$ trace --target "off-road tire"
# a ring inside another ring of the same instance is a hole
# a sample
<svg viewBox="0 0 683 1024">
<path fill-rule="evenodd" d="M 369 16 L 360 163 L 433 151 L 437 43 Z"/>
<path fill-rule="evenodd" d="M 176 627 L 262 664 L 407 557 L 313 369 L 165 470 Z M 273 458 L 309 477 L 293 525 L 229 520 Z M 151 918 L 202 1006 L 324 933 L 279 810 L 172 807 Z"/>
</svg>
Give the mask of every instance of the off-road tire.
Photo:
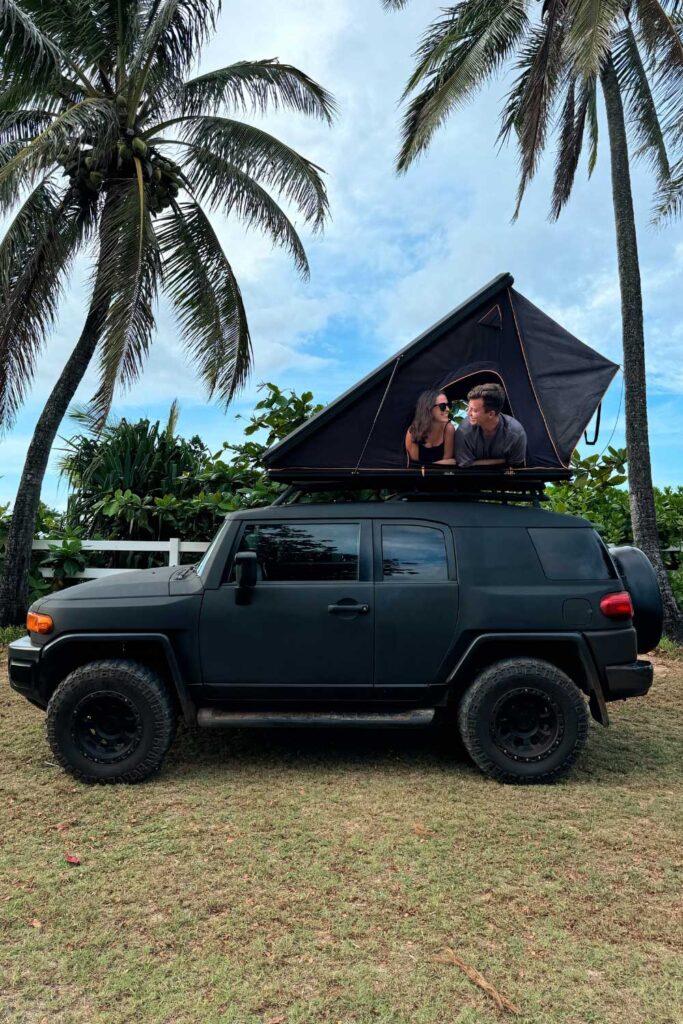
<svg viewBox="0 0 683 1024">
<path fill-rule="evenodd" d="M 87 783 L 135 783 L 143 781 L 159 769 L 175 735 L 177 717 L 170 693 L 156 674 L 141 664 L 125 659 L 107 659 L 88 663 L 75 669 L 59 684 L 48 704 L 46 720 L 47 738 L 55 759 L 64 769 L 80 781 Z M 118 749 L 107 748 L 107 743 L 118 744 Z"/>
<path fill-rule="evenodd" d="M 554 783 L 567 774 L 578 758 L 585 744 L 588 730 L 588 715 L 585 702 L 576 684 L 556 666 L 536 658 L 512 658 L 492 664 L 480 673 L 465 692 L 460 704 L 458 716 L 459 731 L 470 757 L 486 775 L 502 783 L 517 784 L 541 784 Z M 531 737 L 525 738 L 531 724 Z"/>
</svg>

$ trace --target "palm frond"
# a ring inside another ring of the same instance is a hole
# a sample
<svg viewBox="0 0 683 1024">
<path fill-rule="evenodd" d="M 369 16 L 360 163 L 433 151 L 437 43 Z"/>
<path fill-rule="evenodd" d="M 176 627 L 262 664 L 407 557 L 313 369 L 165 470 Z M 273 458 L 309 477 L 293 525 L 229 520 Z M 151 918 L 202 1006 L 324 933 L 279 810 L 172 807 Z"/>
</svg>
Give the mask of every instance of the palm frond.
<svg viewBox="0 0 683 1024">
<path fill-rule="evenodd" d="M 16 109 L 12 111 L 0 111 L 0 144 L 18 140 L 28 144 L 37 135 L 44 131 L 54 119 L 55 114 L 49 111 Z"/>
<path fill-rule="evenodd" d="M 567 32 L 567 51 L 573 65 L 574 72 L 588 78 L 598 76 L 612 45 L 613 38 L 624 12 L 625 7 L 624 0 L 571 0 L 571 16 Z"/>
<path fill-rule="evenodd" d="M 334 99 L 327 91 L 298 69 L 275 60 L 243 61 L 192 79 L 185 83 L 180 100 L 182 114 L 195 115 L 207 113 L 218 113 L 222 107 L 263 113 L 269 108 L 277 109 L 281 107 L 319 118 L 331 123 L 336 111 Z"/>
<path fill-rule="evenodd" d="M 527 0 L 468 0 L 463 4 L 448 12 L 429 29 L 418 52 L 418 64 L 408 84 L 405 95 L 426 80 L 428 84 L 410 103 L 402 124 L 402 142 L 396 168 L 402 172 L 428 147 L 435 133 L 455 107 L 464 105 L 483 82 L 500 68 L 528 27 Z"/>
<path fill-rule="evenodd" d="M 645 157 L 653 168 L 660 183 L 665 182 L 671 175 L 666 143 L 647 74 L 643 63 L 632 27 L 628 25 L 616 35 L 612 51 L 613 62 L 626 108 L 629 121 L 638 146 L 636 155 Z"/>
<path fill-rule="evenodd" d="M 21 164 L 28 180 L 32 180 L 36 174 L 46 173 L 59 161 L 77 156 L 82 141 L 95 139 L 94 153 L 101 147 L 104 151 L 110 150 L 112 138 L 118 135 L 118 125 L 115 106 L 107 99 L 85 99 L 84 101 L 63 111 L 37 136 L 30 141 L 0 172 L 0 183 Z"/>
<path fill-rule="evenodd" d="M 21 167 L 15 163 L 16 156 L 25 147 L 25 142 L 20 139 L 0 144 L 0 213 L 5 214 L 19 202 L 26 185 L 26 180 Z M 14 170 L 6 175 L 2 173 L 5 166 L 14 162 Z"/>
<path fill-rule="evenodd" d="M 180 80 L 197 59 L 203 45 L 215 27 L 223 0 L 159 0 L 150 5 L 148 20 L 130 67 L 130 77 L 134 82 L 137 99 Z"/>
<path fill-rule="evenodd" d="M 654 198 L 653 222 L 658 225 L 666 221 L 677 219 L 683 216 L 683 159 L 673 167 L 669 179 L 660 185 Z"/>
<path fill-rule="evenodd" d="M 273 188 L 277 193 L 296 205 L 304 218 L 316 232 L 322 228 L 329 212 L 329 203 L 320 168 L 275 137 L 252 125 L 227 118 L 203 117 L 178 119 L 181 123 L 180 131 L 182 139 L 201 149 L 213 152 L 227 163 L 234 165 L 264 186 Z"/>
<path fill-rule="evenodd" d="M 212 226 L 199 206 L 191 202 L 177 203 L 164 217 L 159 230 L 159 242 L 163 257 L 165 291 L 175 310 L 188 352 L 211 396 L 216 393 L 226 406 L 246 378 L 251 362 L 251 343 L 245 310 L 237 281 Z"/>
<path fill-rule="evenodd" d="M 14 0 L 0 0 L 0 48 L 3 70 L 21 68 L 35 79 L 40 79 L 59 70 L 65 61 L 65 56 L 52 38 L 40 29 L 36 22 L 22 6 Z"/>
<path fill-rule="evenodd" d="M 557 89 L 562 76 L 567 0 L 547 0 L 542 24 L 533 29 L 522 48 L 517 64 L 520 74 L 510 93 L 503 116 L 499 139 L 504 142 L 512 130 L 516 132 L 520 155 L 520 179 L 514 218 L 518 216 L 521 203 L 527 187 L 534 175 L 545 146 L 550 118 Z"/>
<path fill-rule="evenodd" d="M 588 177 L 591 177 L 597 164 L 599 137 L 599 123 L 597 101 L 597 80 L 593 79 L 588 101 L 587 112 L 588 137 L 590 147 L 588 161 Z"/>
<path fill-rule="evenodd" d="M 683 142 L 683 3 L 662 4 L 655 0 L 637 0 L 634 6 L 637 19 L 637 34 L 643 42 L 650 61 L 650 75 L 654 88 L 661 97 L 659 105 L 663 130 L 667 138 L 677 147 Z"/>
<path fill-rule="evenodd" d="M 391 10 L 391 9 L 398 10 L 402 9 L 407 6 L 410 0 L 382 0 L 382 5 L 384 9 Z"/>
<path fill-rule="evenodd" d="M 633 5 L 637 19 L 639 31 L 650 52 L 658 56 L 660 70 L 680 75 L 683 71 L 683 40 L 681 36 L 681 26 L 678 22 L 679 10 L 673 10 L 668 12 L 659 0 L 633 0 Z M 683 8 L 683 3 L 669 6 Z"/>
<path fill-rule="evenodd" d="M 28 198 L 12 222 L 0 244 L 0 425 L 4 428 L 12 424 L 34 374 L 37 357 L 49 332 L 54 325 L 64 283 L 76 254 L 87 238 L 95 216 L 95 210 L 80 206 L 70 192 L 61 193 L 46 181 L 38 186 Z"/>
<path fill-rule="evenodd" d="M 192 195 L 211 209 L 222 209 L 225 214 L 234 214 L 244 222 L 248 228 L 256 228 L 268 234 L 274 244 L 283 247 L 293 258 L 297 268 L 305 279 L 309 274 L 309 266 L 303 245 L 293 224 L 270 194 L 251 177 L 235 165 L 229 163 L 213 152 L 199 147 L 191 147 L 188 157 L 184 164 L 188 177 L 192 182 Z"/>
<path fill-rule="evenodd" d="M 147 354 L 155 324 L 155 306 L 161 272 L 161 262 L 158 242 L 149 211 L 147 192 L 148 186 L 141 187 L 137 178 L 120 180 L 110 192 L 100 226 L 100 251 L 97 268 L 96 303 L 100 294 L 102 302 L 108 300 L 109 306 L 99 346 L 100 358 L 100 384 L 90 406 L 102 424 L 109 414 L 116 384 L 128 387 L 138 376 Z"/>
<path fill-rule="evenodd" d="M 579 94 L 577 99 L 577 81 L 573 78 L 568 84 L 566 97 L 560 120 L 560 129 L 557 152 L 554 183 L 550 215 L 550 220 L 557 220 L 571 193 L 582 149 L 588 110 L 595 101 L 596 79 L 584 80 L 580 83 Z"/>
<path fill-rule="evenodd" d="M 176 431 L 180 413 L 180 407 L 178 399 L 174 398 L 170 407 L 168 419 L 164 430 L 164 434 L 169 441 L 171 441 Z"/>
<path fill-rule="evenodd" d="M 32 18 L 35 24 L 68 55 L 76 64 L 85 68 L 96 67 L 100 61 L 105 60 L 111 49 L 111 35 L 103 31 L 102 17 L 104 6 L 101 0 L 61 0 L 57 3 L 47 3 L 43 0 L 21 0 L 21 6 Z"/>
</svg>

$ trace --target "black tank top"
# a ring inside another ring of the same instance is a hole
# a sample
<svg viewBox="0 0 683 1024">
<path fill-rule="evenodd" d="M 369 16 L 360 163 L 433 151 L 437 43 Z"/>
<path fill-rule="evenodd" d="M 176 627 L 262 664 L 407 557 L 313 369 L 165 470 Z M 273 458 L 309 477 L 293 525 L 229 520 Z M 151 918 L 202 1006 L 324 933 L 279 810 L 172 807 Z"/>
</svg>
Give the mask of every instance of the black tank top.
<svg viewBox="0 0 683 1024">
<path fill-rule="evenodd" d="M 419 461 L 420 465 L 430 465 L 439 462 L 444 458 L 445 441 L 446 423 L 444 430 L 441 445 L 433 446 L 428 447 L 420 443 L 418 446 L 419 454 Z"/>
</svg>

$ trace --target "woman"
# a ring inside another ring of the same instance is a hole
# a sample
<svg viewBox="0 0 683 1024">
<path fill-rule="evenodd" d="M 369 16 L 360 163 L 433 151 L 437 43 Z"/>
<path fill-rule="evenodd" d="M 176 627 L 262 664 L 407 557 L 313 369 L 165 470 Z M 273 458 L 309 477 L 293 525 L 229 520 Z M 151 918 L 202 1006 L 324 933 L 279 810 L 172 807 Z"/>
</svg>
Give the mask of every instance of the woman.
<svg viewBox="0 0 683 1024">
<path fill-rule="evenodd" d="M 405 436 L 405 445 L 409 463 L 418 463 L 422 465 L 455 465 L 454 455 L 455 429 L 449 418 L 450 404 L 445 394 L 434 390 L 422 392 L 417 401 L 414 418 Z"/>
</svg>

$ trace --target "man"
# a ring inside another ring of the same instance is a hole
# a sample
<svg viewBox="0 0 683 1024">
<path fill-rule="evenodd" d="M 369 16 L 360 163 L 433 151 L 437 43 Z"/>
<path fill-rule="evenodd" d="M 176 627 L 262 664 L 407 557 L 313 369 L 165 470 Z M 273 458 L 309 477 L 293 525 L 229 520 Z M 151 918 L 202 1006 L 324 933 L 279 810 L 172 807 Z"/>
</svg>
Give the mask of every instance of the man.
<svg viewBox="0 0 683 1024">
<path fill-rule="evenodd" d="M 467 419 L 460 424 L 455 434 L 455 453 L 456 463 L 459 468 L 521 466 L 525 465 L 527 440 L 525 431 L 521 424 L 511 416 L 502 413 L 505 397 L 504 388 L 498 384 L 489 383 L 475 386 L 468 394 Z"/>
</svg>

